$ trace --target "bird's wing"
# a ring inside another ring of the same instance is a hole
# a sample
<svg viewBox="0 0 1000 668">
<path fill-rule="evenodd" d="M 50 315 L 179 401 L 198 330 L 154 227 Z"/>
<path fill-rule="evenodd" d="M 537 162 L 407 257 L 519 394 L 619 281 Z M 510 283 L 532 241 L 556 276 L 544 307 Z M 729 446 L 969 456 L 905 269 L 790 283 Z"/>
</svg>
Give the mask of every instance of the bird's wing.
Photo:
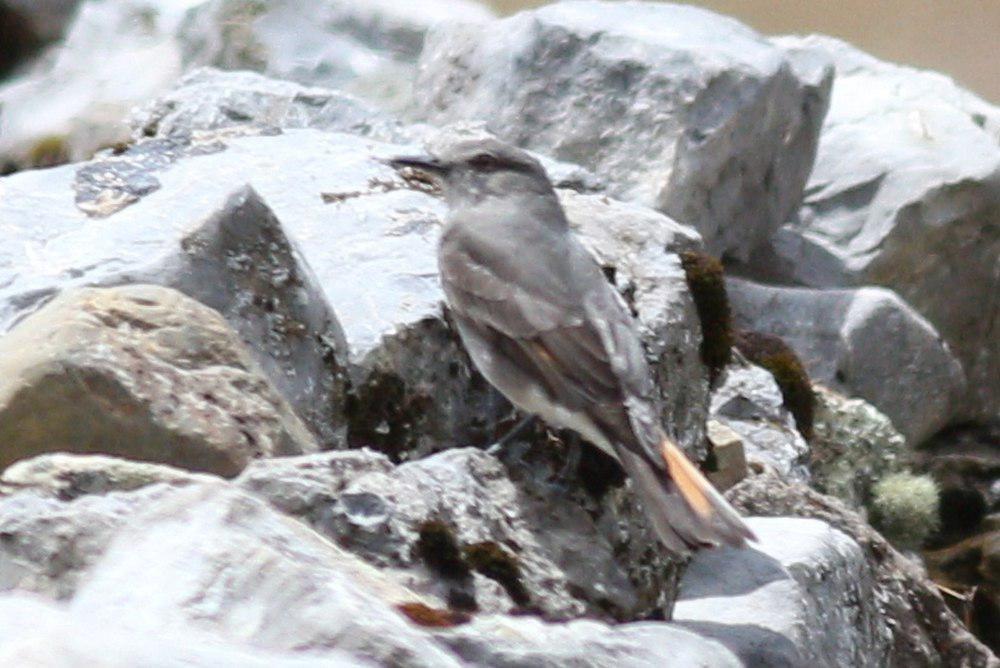
<svg viewBox="0 0 1000 668">
<path fill-rule="evenodd" d="M 438 260 L 448 301 L 458 317 L 487 335 L 495 350 L 518 368 L 519 373 L 548 389 L 553 400 L 568 409 L 584 409 L 615 449 L 619 459 L 638 487 L 656 531 L 665 545 L 675 550 L 707 544 L 727 543 L 738 547 L 754 537 L 739 516 L 661 429 L 652 396 L 652 379 L 635 326 L 622 301 L 606 281 L 595 260 L 570 233 L 551 244 L 544 234 L 518 250 L 516 262 L 503 240 L 481 235 L 461 235 L 461 227 L 452 225 L 452 234 L 443 238 Z M 556 248 L 564 249 L 562 254 L 550 252 Z"/>
<path fill-rule="evenodd" d="M 645 356 L 631 318 L 619 296 L 608 283 L 594 259 L 567 230 L 560 239 L 548 239 L 544 234 L 516 251 L 516 262 L 503 239 L 462 233 L 462 225 L 453 225 L 442 242 L 439 260 L 443 284 L 450 306 L 458 315 L 496 332 L 516 345 L 523 370 L 551 391 L 553 398 L 568 408 L 585 406 L 602 414 L 610 441 L 625 441 L 629 447 L 641 447 L 652 461 L 660 462 L 657 438 L 636 438 L 629 422 L 633 411 L 622 410 L 626 400 L 646 408 L 652 423 L 641 427 L 645 432 L 659 428 L 652 405 L 652 382 Z M 554 248 L 569 249 L 561 254 L 550 252 Z"/>
</svg>

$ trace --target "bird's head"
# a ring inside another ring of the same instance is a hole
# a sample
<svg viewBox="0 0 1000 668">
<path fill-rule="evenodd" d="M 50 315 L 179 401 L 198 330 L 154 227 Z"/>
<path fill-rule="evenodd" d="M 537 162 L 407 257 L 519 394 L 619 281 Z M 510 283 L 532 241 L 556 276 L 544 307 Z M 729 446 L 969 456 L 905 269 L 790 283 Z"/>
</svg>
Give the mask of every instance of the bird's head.
<svg viewBox="0 0 1000 668">
<path fill-rule="evenodd" d="M 446 198 L 452 204 L 470 204 L 492 197 L 504 197 L 520 194 L 552 194 L 552 187 L 541 163 L 526 152 L 492 137 L 480 137 L 456 140 L 432 148 L 428 155 L 397 157 L 389 160 L 389 164 L 398 169 L 409 167 L 425 173 L 441 184 Z"/>
</svg>

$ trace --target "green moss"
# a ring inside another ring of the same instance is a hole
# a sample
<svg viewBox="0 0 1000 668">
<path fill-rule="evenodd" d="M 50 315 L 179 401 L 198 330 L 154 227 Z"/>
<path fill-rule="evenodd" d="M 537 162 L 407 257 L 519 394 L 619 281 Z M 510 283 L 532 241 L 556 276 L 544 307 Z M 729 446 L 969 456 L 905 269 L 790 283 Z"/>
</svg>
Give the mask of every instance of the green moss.
<svg viewBox="0 0 1000 668">
<path fill-rule="evenodd" d="M 748 360 L 768 370 L 773 376 L 782 393 L 785 405 L 795 419 L 798 430 L 807 440 L 812 438 L 815 406 L 815 397 L 811 382 L 804 366 L 792 348 L 779 337 L 759 332 L 740 331 L 735 334 L 735 345 Z"/>
<path fill-rule="evenodd" d="M 464 554 L 467 561 L 476 571 L 500 584 L 516 604 L 523 607 L 529 606 L 531 602 L 529 595 L 523 584 L 519 565 L 516 558 L 494 542 L 488 541 L 469 545 L 464 548 Z"/>
<path fill-rule="evenodd" d="M 933 479 L 928 476 L 919 476 L 903 472 L 888 476 L 874 486 L 871 513 L 872 524 L 891 542 L 902 548 L 917 549 L 930 534 L 936 530 L 939 520 L 939 490 Z"/>
<path fill-rule="evenodd" d="M 430 569 L 447 578 L 456 579 L 467 579 L 470 574 L 470 569 L 463 557 L 462 552 L 450 527 L 442 522 L 432 520 L 422 524 L 419 529 L 419 536 L 416 546 L 416 553 Z"/>
<path fill-rule="evenodd" d="M 721 371 L 730 360 L 733 337 L 730 310 L 725 286 L 723 265 L 720 261 L 706 254 L 694 251 L 686 251 L 680 255 L 686 278 L 700 320 L 702 332 L 701 355 L 702 361 L 710 371 L 710 378 L 713 382 Z"/>
<path fill-rule="evenodd" d="M 432 628 L 448 628 L 466 623 L 471 619 L 468 614 L 451 610 L 436 609 L 419 602 L 410 602 L 397 605 L 396 608 L 411 621 L 420 626 Z"/>
<path fill-rule="evenodd" d="M 31 148 L 27 157 L 29 166 L 37 168 L 44 167 L 51 167 L 69 162 L 69 151 L 65 136 L 51 135 L 39 139 Z"/>
</svg>

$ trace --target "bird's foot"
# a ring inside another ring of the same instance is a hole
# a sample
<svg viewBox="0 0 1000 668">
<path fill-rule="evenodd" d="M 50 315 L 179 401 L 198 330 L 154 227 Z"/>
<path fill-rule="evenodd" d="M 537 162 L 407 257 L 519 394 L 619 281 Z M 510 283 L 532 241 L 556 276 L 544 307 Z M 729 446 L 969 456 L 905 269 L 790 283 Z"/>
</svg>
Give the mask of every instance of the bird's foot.
<svg viewBox="0 0 1000 668">
<path fill-rule="evenodd" d="M 495 443 L 486 448 L 485 452 L 493 456 L 499 456 L 500 452 L 508 445 L 519 438 L 525 435 L 534 425 L 536 419 L 534 415 L 529 415 L 523 419 Z"/>
<path fill-rule="evenodd" d="M 573 481 L 576 479 L 582 456 L 582 444 L 578 435 L 574 432 L 570 432 L 563 440 L 565 448 L 565 462 L 555 474 L 552 480 L 552 485 L 567 493 L 571 490 Z"/>
</svg>

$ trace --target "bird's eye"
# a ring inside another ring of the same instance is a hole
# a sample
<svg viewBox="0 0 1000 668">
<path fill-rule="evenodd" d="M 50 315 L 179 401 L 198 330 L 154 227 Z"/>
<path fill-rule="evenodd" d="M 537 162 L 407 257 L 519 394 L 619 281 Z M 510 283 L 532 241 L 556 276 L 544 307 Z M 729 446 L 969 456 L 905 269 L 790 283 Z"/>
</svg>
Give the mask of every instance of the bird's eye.
<svg viewBox="0 0 1000 668">
<path fill-rule="evenodd" d="M 475 156 L 469 160 L 469 165 L 478 170 L 485 171 L 491 171 L 499 169 L 501 165 L 500 161 L 495 156 L 483 153 Z"/>
</svg>

